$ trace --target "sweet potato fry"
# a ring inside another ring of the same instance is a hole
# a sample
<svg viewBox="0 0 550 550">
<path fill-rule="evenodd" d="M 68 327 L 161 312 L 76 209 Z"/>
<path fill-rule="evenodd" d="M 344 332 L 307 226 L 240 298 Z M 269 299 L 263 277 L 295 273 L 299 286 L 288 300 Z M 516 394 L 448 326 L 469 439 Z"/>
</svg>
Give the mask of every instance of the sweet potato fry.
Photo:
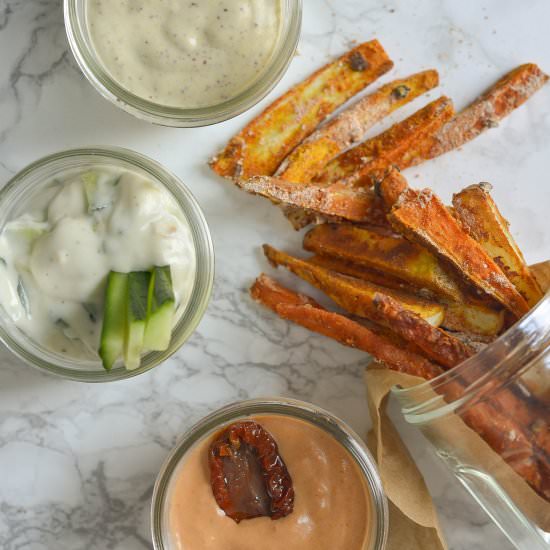
<svg viewBox="0 0 550 550">
<path fill-rule="evenodd" d="M 370 189 L 356 190 L 338 183 L 327 187 L 320 187 L 314 184 L 296 184 L 275 177 L 257 176 L 246 180 L 236 180 L 236 184 L 247 192 L 260 195 L 274 201 L 309 210 L 314 215 L 342 218 L 347 220 L 381 226 L 388 226 L 385 209 L 381 199 Z"/>
<path fill-rule="evenodd" d="M 499 122 L 527 100 L 547 82 L 549 77 L 541 71 L 537 65 L 529 63 L 515 68 L 500 79 L 486 92 L 445 125 L 441 129 L 434 137 L 433 142 L 423 156 L 425 160 L 437 157 L 451 150 L 456 149 L 475 138 L 486 130 L 498 126 Z M 417 164 L 422 160 L 419 155 Z"/>
<path fill-rule="evenodd" d="M 381 335 L 375 333 L 364 326 L 336 313 L 330 312 L 316 305 L 314 301 L 303 295 L 298 295 L 292 300 L 292 292 L 280 285 L 272 279 L 263 274 L 255 282 L 251 289 L 251 296 L 258 302 L 271 309 L 278 315 L 284 319 L 292 321 L 310 330 L 329 337 L 344 345 L 362 350 L 382 361 L 391 369 L 427 379 L 434 378 L 443 372 L 441 368 L 422 356 L 396 346 L 388 339 Z M 283 296 L 283 300 L 278 301 L 278 296 Z"/>
<path fill-rule="evenodd" d="M 424 288 L 416 288 L 403 280 L 388 274 L 379 272 L 373 269 L 334 257 L 315 255 L 307 260 L 310 263 L 324 267 L 333 271 L 371 282 L 391 289 L 414 293 L 419 296 L 432 300 L 439 300 L 445 307 L 445 314 L 441 326 L 452 331 L 470 334 L 483 341 L 491 339 L 500 333 L 504 324 L 503 310 L 496 310 L 466 295 L 459 303 L 440 296 L 438 298 L 434 293 Z"/>
<path fill-rule="evenodd" d="M 374 40 L 359 45 L 341 57 L 317 71 L 277 100 L 233 138 L 222 152 L 211 160 L 210 167 L 221 176 L 246 178 L 256 175 L 273 175 L 285 157 L 331 113 L 354 95 L 392 68 L 393 64 L 378 41 Z"/>
<path fill-rule="evenodd" d="M 489 255 L 499 266 L 510 281 L 525 299 L 531 308 L 543 297 L 541 288 L 530 271 L 518 246 L 509 231 L 509 222 L 502 216 L 490 194 L 491 186 L 487 182 L 467 187 L 459 193 L 454 195 L 453 200 L 454 211 L 462 226 L 485 250 Z"/>
<path fill-rule="evenodd" d="M 268 245 L 263 246 L 265 255 L 272 265 L 276 267 L 281 266 L 285 267 L 302 279 L 321 290 L 345 310 L 352 314 L 369 319 L 392 328 L 388 324 L 385 316 L 379 314 L 380 310 L 374 303 L 375 296 L 387 296 L 400 307 L 415 314 L 417 319 L 424 319 L 428 324 L 439 326 L 444 316 L 444 307 L 436 302 L 425 300 L 398 290 L 394 290 L 365 281 L 337 273 L 323 267 L 315 265 L 280 251 Z"/>
<path fill-rule="evenodd" d="M 414 159 L 426 148 L 425 144 L 454 114 L 452 101 L 446 97 L 440 97 L 404 120 L 396 123 L 384 132 L 343 153 L 328 164 L 325 168 L 313 181 L 327 183 L 344 180 L 349 184 L 372 185 L 372 174 L 376 174 L 385 167 L 393 165 L 400 169 L 404 169 L 414 163 Z"/>
<path fill-rule="evenodd" d="M 389 214 L 389 218 L 393 227 L 408 239 L 424 246 L 451 264 L 463 278 L 499 302 L 516 316 L 521 317 L 530 310 L 528 304 L 506 277 L 498 266 L 478 243 L 462 230 L 459 224 L 438 197 L 429 189 L 418 191 L 409 189 L 401 195 Z"/>
<path fill-rule="evenodd" d="M 388 274 L 418 288 L 427 288 L 439 296 L 443 296 L 454 301 L 461 301 L 463 294 L 457 282 L 447 274 L 436 257 L 419 245 L 409 242 L 403 237 L 373 228 L 355 226 L 347 224 L 322 224 L 309 231 L 304 238 L 304 249 L 325 256 L 333 257 Z"/>
<path fill-rule="evenodd" d="M 308 183 L 324 168 L 326 164 L 343 151 L 358 143 L 372 126 L 395 110 L 440 84 L 437 70 L 428 70 L 388 83 L 349 107 L 333 119 L 318 129 L 305 140 L 286 158 L 278 169 L 276 175 L 289 181 L 301 183 Z"/>
</svg>

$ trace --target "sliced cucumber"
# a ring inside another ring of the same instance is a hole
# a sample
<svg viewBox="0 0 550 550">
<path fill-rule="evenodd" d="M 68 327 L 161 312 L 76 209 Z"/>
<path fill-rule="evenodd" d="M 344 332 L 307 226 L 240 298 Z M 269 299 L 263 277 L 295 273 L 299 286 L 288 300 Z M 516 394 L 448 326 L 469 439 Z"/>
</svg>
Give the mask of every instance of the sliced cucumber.
<svg viewBox="0 0 550 550">
<path fill-rule="evenodd" d="M 154 267 L 152 275 L 149 294 L 149 303 L 147 323 L 144 338 L 144 347 L 150 350 L 157 351 L 165 351 L 169 346 L 172 332 L 175 310 L 175 298 L 173 290 L 171 275 L 170 266 Z"/>
<path fill-rule="evenodd" d="M 99 353 L 105 369 L 110 370 L 117 359 L 123 354 L 125 338 L 126 318 L 126 314 L 128 299 L 128 274 L 115 272 L 111 272 L 108 278 L 105 301 L 104 312 L 104 316 Z"/>
<path fill-rule="evenodd" d="M 88 171 L 80 176 L 84 184 L 84 188 L 86 197 L 90 211 L 94 209 L 95 199 L 97 194 L 97 190 L 99 175 L 96 171 Z"/>
<path fill-rule="evenodd" d="M 124 359 L 127 370 L 133 370 L 139 367 L 141 360 L 141 355 L 144 345 L 144 335 L 146 326 L 148 306 L 148 298 L 151 276 L 150 272 L 141 271 L 139 272 L 133 272 L 128 275 L 128 292 L 127 313 L 126 330 L 124 350 Z"/>
</svg>

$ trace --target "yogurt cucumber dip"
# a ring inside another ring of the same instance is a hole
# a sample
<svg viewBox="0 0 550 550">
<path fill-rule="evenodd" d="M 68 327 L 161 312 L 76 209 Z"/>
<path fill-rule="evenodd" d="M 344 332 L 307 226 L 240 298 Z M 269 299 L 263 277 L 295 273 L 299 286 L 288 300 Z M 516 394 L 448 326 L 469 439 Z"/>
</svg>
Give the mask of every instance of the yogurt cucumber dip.
<svg viewBox="0 0 550 550">
<path fill-rule="evenodd" d="M 164 106 L 188 109 L 205 107 L 221 103 L 236 96 L 251 85 L 269 62 L 277 44 L 282 24 L 282 0 L 86 0 L 86 18 L 88 30 L 95 52 L 104 68 L 118 84 L 139 97 Z"/>
<path fill-rule="evenodd" d="M 192 235 L 186 219 L 174 197 L 159 183 L 126 169 L 101 167 L 69 172 L 38 190 L 21 205 L 0 233 L 0 271 L 4 284 L 0 286 L 0 303 L 15 325 L 37 344 L 47 350 L 75 360 L 99 360 L 109 370 L 120 357 L 128 369 L 138 368 L 142 354 L 148 350 L 162 350 L 168 347 L 173 326 L 182 314 L 194 285 L 196 261 Z"/>
</svg>

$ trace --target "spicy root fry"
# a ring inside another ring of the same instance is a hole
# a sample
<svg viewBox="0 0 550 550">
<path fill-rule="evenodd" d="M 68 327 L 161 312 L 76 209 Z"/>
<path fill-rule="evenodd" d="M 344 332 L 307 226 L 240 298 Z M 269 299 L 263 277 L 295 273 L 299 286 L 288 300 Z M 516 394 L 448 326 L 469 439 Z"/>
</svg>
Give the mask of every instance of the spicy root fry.
<svg viewBox="0 0 550 550">
<path fill-rule="evenodd" d="M 430 325 L 439 326 L 443 320 L 445 308 L 439 303 L 420 298 L 399 290 L 394 290 L 362 280 L 336 273 L 324 267 L 310 263 L 280 251 L 268 245 L 264 245 L 263 249 L 266 257 L 274 267 L 283 266 L 302 279 L 323 292 L 349 313 L 366 318 L 384 325 L 390 323 L 379 310 L 375 303 L 376 296 L 386 296 L 391 299 L 402 308 L 412 312 L 420 319 L 424 320 Z"/>
<path fill-rule="evenodd" d="M 336 184 L 326 187 L 313 184 L 297 184 L 275 177 L 257 176 L 246 180 L 235 180 L 236 185 L 247 192 L 265 197 L 275 202 L 281 203 L 302 209 L 310 210 L 312 215 L 333 218 L 342 218 L 353 221 L 388 227 L 385 207 L 382 201 L 371 189 L 361 190 L 355 190 L 343 184 Z"/>
<path fill-rule="evenodd" d="M 211 160 L 210 167 L 221 176 L 245 178 L 257 175 L 272 176 L 285 157 L 331 113 L 353 96 L 392 68 L 393 64 L 378 41 L 374 40 L 359 45 L 336 60 L 315 72 L 305 80 L 291 89 L 273 103 L 229 142 L 225 149 Z"/>
<path fill-rule="evenodd" d="M 429 379 L 436 377 L 443 372 L 441 368 L 420 355 L 397 346 L 385 337 L 370 330 L 364 326 L 342 315 L 325 310 L 311 298 L 305 295 L 296 293 L 284 287 L 268 276 L 261 274 L 250 289 L 252 298 L 273 311 L 282 318 L 296 323 L 312 331 L 329 337 L 344 345 L 362 350 L 375 356 L 394 370 Z"/>
<path fill-rule="evenodd" d="M 399 196 L 388 217 L 393 228 L 408 239 L 423 246 L 448 262 L 467 281 L 500 303 L 518 318 L 527 313 L 530 309 L 526 301 L 506 277 L 500 268 L 478 243 L 466 233 L 439 198 L 430 190 L 426 189 L 422 191 L 408 189 Z"/>
<path fill-rule="evenodd" d="M 369 175 L 379 170 L 381 165 L 388 166 L 393 165 L 402 170 L 414 163 L 414 159 L 426 149 L 427 144 L 431 144 L 433 135 L 447 122 L 454 116 L 453 102 L 447 97 L 443 97 L 433 101 L 407 118 L 392 125 L 389 129 L 345 152 L 332 161 L 313 179 L 317 182 L 328 183 L 343 180 L 349 183 L 354 183 L 370 185 Z"/>
<path fill-rule="evenodd" d="M 343 111 L 337 116 L 322 126 L 302 142 L 283 162 L 276 173 L 279 177 L 293 182 L 306 183 L 310 181 L 324 168 L 326 164 L 343 151 L 351 147 L 360 141 L 371 127 L 397 109 L 440 84 L 437 70 L 427 70 L 402 79 L 395 80 L 381 87 L 371 94 L 363 98 Z"/>
<path fill-rule="evenodd" d="M 490 194 L 491 185 L 487 183 L 481 183 L 466 188 L 453 196 L 454 214 L 468 233 L 482 246 L 493 260 L 499 265 L 506 276 L 526 300 L 530 307 L 536 305 L 543 296 L 541 288 L 525 262 L 523 255 L 509 230 L 509 224 L 500 212 Z"/>
</svg>

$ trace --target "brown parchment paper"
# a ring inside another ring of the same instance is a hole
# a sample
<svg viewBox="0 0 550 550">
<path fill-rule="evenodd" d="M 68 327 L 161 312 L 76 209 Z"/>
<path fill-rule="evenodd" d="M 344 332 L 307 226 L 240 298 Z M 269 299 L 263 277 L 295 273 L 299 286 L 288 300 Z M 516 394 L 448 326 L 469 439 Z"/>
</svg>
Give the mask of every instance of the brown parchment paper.
<svg viewBox="0 0 550 550">
<path fill-rule="evenodd" d="M 391 388 L 397 385 L 406 388 L 422 383 L 423 379 L 388 370 L 374 361 L 367 369 L 365 375 L 368 403 L 373 427 L 368 436 L 369 446 L 376 457 L 383 485 L 389 501 L 390 523 L 388 550 L 443 550 L 447 548 L 438 520 L 434 505 L 424 480 L 386 412 L 388 396 Z M 461 441 L 461 446 L 477 457 L 481 465 L 498 474 L 499 481 L 516 502 L 520 503 L 523 511 L 545 530 L 550 530 L 550 505 L 538 495 L 483 441 L 479 435 L 465 425 L 458 416 L 445 421 L 445 429 L 453 432 L 453 437 Z M 543 290 L 550 291 L 550 261 L 531 266 Z"/>
</svg>

